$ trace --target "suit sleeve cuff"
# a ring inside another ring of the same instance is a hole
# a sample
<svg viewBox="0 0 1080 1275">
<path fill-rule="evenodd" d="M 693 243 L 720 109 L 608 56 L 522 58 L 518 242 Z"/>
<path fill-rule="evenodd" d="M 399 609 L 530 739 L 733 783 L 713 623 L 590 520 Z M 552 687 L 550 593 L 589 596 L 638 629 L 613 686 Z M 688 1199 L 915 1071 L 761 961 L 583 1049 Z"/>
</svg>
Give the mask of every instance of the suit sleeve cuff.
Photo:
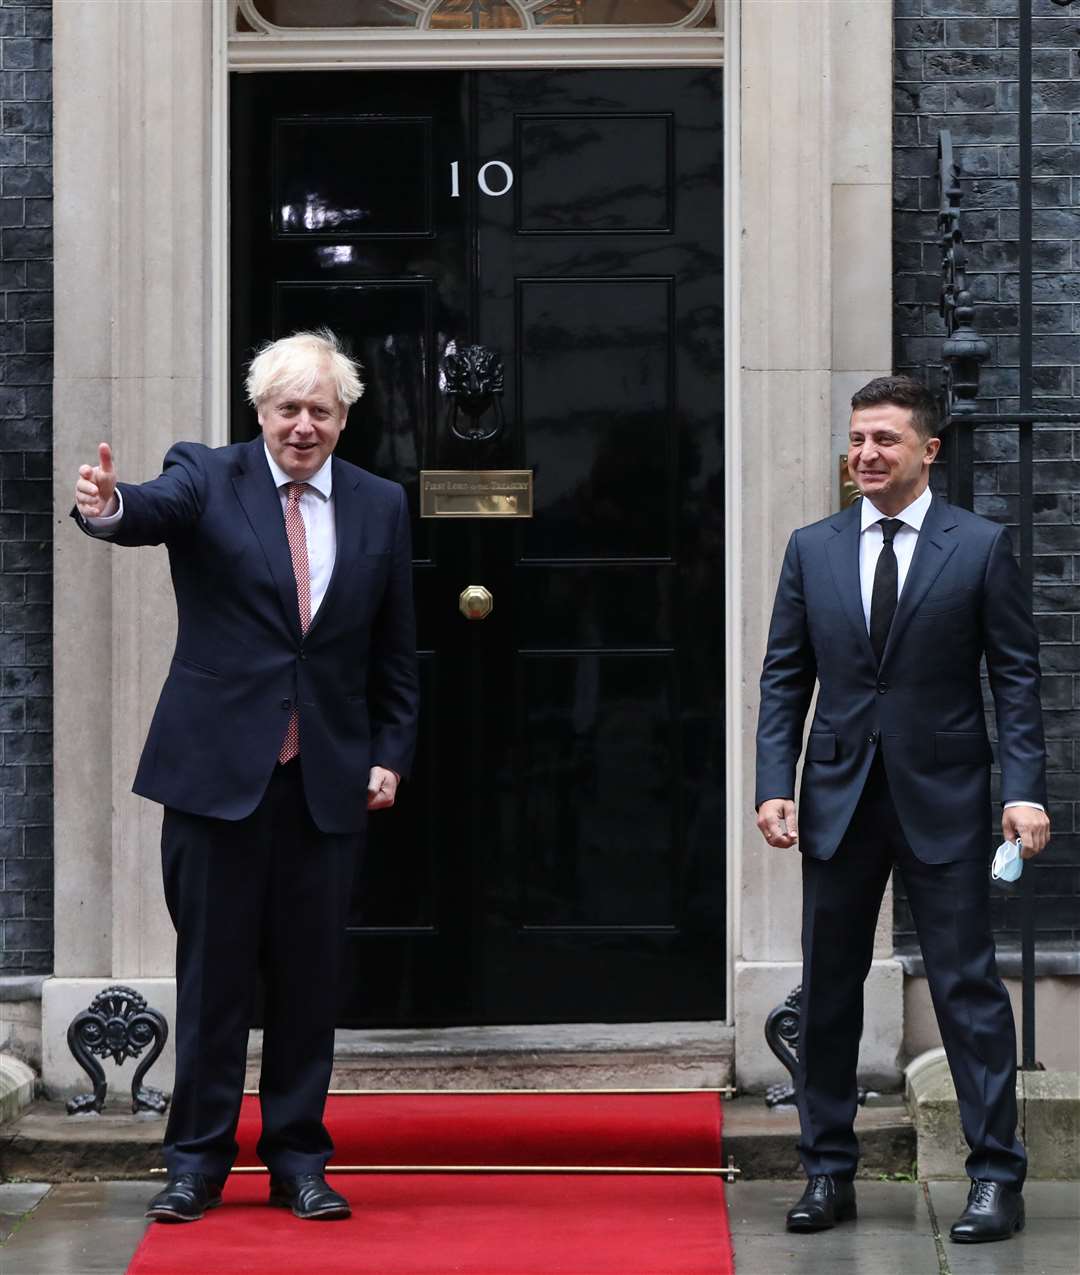
<svg viewBox="0 0 1080 1275">
<path fill-rule="evenodd" d="M 93 534 L 105 534 L 114 529 L 123 517 L 123 499 L 121 491 L 117 487 L 116 494 L 119 509 L 112 515 L 101 517 L 83 517 L 84 524 Z"/>
<path fill-rule="evenodd" d="M 1039 810 L 1046 814 L 1046 808 L 1040 803 L 1033 801 L 1026 801 L 1012 800 L 1004 803 L 1003 809 L 1008 809 L 1015 806 L 1028 806 Z"/>
</svg>

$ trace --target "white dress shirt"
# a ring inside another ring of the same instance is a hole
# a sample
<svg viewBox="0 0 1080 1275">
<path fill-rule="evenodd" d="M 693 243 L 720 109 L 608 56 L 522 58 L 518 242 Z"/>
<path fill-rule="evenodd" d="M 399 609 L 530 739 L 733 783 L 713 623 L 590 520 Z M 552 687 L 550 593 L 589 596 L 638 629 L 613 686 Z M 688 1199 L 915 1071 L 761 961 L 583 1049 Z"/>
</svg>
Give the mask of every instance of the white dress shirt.
<svg viewBox="0 0 1080 1275">
<path fill-rule="evenodd" d="M 861 499 L 860 577 L 861 594 L 866 625 L 869 634 L 872 593 L 877 561 L 884 542 L 880 522 L 888 516 L 881 513 L 867 497 Z M 893 544 L 898 570 L 898 598 L 902 594 L 920 531 L 933 496 L 928 486 L 911 504 L 894 516 L 904 524 L 896 531 Z M 1044 810 L 1040 803 L 1028 801 L 1009 801 L 1002 808 L 1025 805 Z"/>
<path fill-rule="evenodd" d="M 868 498 L 863 497 L 861 503 L 860 579 L 864 615 L 868 633 L 870 629 L 871 602 L 877 561 L 883 545 L 883 535 L 879 521 L 889 516 L 881 513 Z M 895 517 L 903 523 L 892 541 L 898 569 L 898 597 L 903 591 L 920 530 L 931 502 L 932 497 L 929 487 Z"/>
<path fill-rule="evenodd" d="M 308 489 L 302 493 L 299 503 L 300 511 L 305 527 L 308 555 L 312 619 L 316 614 L 325 594 L 331 577 L 336 556 L 336 530 L 332 492 L 332 457 L 328 456 L 318 471 L 306 481 Z M 264 452 L 279 493 L 283 515 L 288 502 L 287 487 L 293 480 L 276 464 L 264 442 Z"/>
</svg>

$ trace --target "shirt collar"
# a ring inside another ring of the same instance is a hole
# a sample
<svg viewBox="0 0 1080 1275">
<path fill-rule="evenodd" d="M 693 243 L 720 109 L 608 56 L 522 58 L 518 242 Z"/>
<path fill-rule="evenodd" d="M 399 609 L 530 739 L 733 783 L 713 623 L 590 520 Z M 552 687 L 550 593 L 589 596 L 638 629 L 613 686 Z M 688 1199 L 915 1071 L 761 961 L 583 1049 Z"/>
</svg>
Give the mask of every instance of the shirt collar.
<svg viewBox="0 0 1080 1275">
<path fill-rule="evenodd" d="M 920 496 L 894 517 L 919 532 L 931 503 L 932 495 L 929 485 Z M 888 516 L 881 513 L 867 497 L 861 499 L 861 532 Z"/>
<path fill-rule="evenodd" d="M 308 479 L 304 481 L 320 495 L 324 500 L 328 500 L 332 493 L 332 456 L 328 456 L 326 460 L 317 472 Z M 264 453 L 277 489 L 281 487 L 295 481 L 276 463 L 264 441 Z"/>
</svg>

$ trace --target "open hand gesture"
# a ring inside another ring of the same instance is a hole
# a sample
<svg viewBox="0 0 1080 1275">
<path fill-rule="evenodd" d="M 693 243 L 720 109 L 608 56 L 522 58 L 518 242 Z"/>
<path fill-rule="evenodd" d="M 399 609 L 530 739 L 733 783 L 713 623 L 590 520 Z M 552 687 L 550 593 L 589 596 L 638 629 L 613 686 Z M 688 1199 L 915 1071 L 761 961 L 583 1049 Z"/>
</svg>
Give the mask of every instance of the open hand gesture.
<svg viewBox="0 0 1080 1275">
<path fill-rule="evenodd" d="M 119 509 L 116 494 L 117 477 L 113 464 L 111 449 L 107 443 L 101 442 L 98 449 L 99 458 L 97 466 L 86 465 L 80 466 L 75 491 L 75 500 L 78 511 L 85 518 L 110 516 Z"/>
</svg>

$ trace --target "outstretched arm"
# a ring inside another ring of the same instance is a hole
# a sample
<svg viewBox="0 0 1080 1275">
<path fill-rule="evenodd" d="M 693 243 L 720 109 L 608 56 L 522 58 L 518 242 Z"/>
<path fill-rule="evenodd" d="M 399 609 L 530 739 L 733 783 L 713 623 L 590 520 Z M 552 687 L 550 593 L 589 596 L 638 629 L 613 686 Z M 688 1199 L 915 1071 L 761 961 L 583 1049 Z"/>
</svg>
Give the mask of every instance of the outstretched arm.
<svg viewBox="0 0 1080 1275">
<path fill-rule="evenodd" d="M 173 446 L 165 456 L 162 475 L 148 482 L 140 484 L 119 483 L 111 450 L 106 442 L 99 445 L 98 466 L 80 466 L 72 514 L 81 529 L 92 535 L 107 534 L 110 542 L 125 545 L 157 545 L 187 529 L 198 517 L 202 507 L 203 470 L 200 458 L 205 449 L 196 444 L 182 443 Z M 89 520 L 116 517 L 106 528 Z"/>
</svg>

